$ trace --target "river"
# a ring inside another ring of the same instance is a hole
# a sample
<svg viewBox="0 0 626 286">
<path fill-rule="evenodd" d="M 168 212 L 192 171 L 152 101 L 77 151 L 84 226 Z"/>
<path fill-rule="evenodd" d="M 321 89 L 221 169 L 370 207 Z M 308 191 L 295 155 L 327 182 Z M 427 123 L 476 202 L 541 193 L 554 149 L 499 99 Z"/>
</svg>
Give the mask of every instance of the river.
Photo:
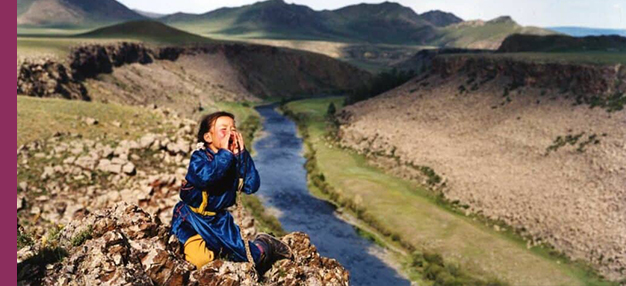
<svg viewBox="0 0 626 286">
<path fill-rule="evenodd" d="M 311 195 L 307 187 L 307 174 L 304 168 L 303 145 L 302 139 L 297 137 L 297 131 L 295 123 L 275 110 L 276 104 L 256 107 L 256 109 L 264 119 L 263 126 L 263 136 L 253 144 L 257 154 L 253 159 L 261 178 L 261 187 L 257 193 L 265 206 L 276 210 L 280 213 L 278 217 L 284 229 L 288 232 L 300 231 L 308 234 L 321 255 L 338 260 L 350 273 L 350 285 L 410 285 L 410 282 L 398 274 L 396 270 L 384 262 L 374 253 L 384 253 L 383 249 L 366 239 L 358 235 L 353 226 L 342 220 L 336 215 L 334 206 Z"/>
</svg>

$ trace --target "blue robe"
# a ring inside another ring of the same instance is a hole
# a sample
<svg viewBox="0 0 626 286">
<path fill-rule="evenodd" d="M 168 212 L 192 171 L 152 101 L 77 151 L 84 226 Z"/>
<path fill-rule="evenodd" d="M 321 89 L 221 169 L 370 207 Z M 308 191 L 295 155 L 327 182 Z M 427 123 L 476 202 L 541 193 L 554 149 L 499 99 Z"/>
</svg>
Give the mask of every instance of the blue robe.
<svg viewBox="0 0 626 286">
<path fill-rule="evenodd" d="M 181 201 L 174 207 L 171 232 L 176 235 L 182 245 L 192 236 L 199 234 L 205 242 L 207 247 L 219 257 L 238 262 L 243 262 L 247 261 L 246 251 L 238 227 L 230 213 L 224 209 L 235 204 L 238 186 L 238 178 L 244 178 L 243 193 L 252 194 L 256 192 L 260 185 L 260 178 L 249 153 L 246 149 L 237 156 L 225 149 L 214 152 L 208 148 L 194 151 L 191 157 L 185 184 L 180 191 Z M 251 253 L 255 263 L 258 263 L 261 255 L 259 248 L 254 243 L 249 242 Z M 202 214 L 203 211 L 213 212 L 214 214 Z"/>
</svg>

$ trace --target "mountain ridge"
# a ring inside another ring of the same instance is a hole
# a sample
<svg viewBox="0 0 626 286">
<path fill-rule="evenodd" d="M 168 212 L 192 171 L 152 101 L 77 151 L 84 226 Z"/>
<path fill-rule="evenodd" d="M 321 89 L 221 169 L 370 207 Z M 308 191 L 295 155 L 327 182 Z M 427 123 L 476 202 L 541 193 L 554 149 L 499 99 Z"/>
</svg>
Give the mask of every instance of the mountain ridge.
<svg viewBox="0 0 626 286">
<path fill-rule="evenodd" d="M 17 26 L 52 27 L 79 26 L 83 25 L 90 26 L 105 24 L 111 24 L 125 21 L 145 19 L 145 17 L 137 13 L 115 0 L 17 0 Z"/>
</svg>

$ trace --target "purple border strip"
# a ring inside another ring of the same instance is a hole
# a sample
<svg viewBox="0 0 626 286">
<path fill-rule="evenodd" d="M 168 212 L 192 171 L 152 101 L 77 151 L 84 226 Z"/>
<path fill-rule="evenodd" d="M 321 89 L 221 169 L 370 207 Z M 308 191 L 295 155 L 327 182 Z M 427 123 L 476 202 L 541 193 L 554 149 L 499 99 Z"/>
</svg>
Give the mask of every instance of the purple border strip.
<svg viewBox="0 0 626 286">
<path fill-rule="evenodd" d="M 17 74 L 15 81 L 9 82 L 13 75 L 13 57 L 9 59 L 9 47 L 11 42 L 15 44 L 17 50 L 17 37 L 10 41 L 10 32 L 16 33 L 17 23 L 10 20 L 10 14 L 17 9 L 17 2 L 7 1 L 3 3 L 1 26 L 3 38 L 7 40 L 0 48 L 2 53 L 2 65 L 0 77 L 3 97 L 1 109 L 3 120 L 2 129 L 4 133 L 10 133 L 15 132 L 14 142 L 17 142 L 17 98 L 10 95 L 11 85 L 17 81 Z M 17 281 L 17 266 L 10 258 L 13 250 L 12 246 L 15 242 L 17 238 L 17 228 L 15 234 L 16 239 L 2 237 L 2 268 L 8 271 L 12 267 L 9 265 L 15 265 L 16 269 L 12 276 L 16 278 L 11 279 L 5 271 L 2 284 L 7 285 L 11 285 L 10 281 Z M 5 184 L 3 187 L 10 188 L 4 192 L 14 192 L 17 188 L 17 177 L 13 177 L 13 172 L 17 172 L 17 154 L 16 161 L 2 160 L 2 181 L 7 182 L 14 182 L 15 189 Z M 8 221 L 12 221 L 12 215 L 8 213 L 11 208 L 8 203 L 14 201 L 4 196 L 0 201 L 2 212 L 2 229 L 6 230 L 12 229 L 12 225 Z M 10 158 L 14 154 L 13 147 L 9 147 L 10 143 L 7 141 L 2 141 L 2 158 Z M 17 191 L 13 194 L 17 200 Z M 17 221 L 17 212 L 15 214 Z"/>
</svg>

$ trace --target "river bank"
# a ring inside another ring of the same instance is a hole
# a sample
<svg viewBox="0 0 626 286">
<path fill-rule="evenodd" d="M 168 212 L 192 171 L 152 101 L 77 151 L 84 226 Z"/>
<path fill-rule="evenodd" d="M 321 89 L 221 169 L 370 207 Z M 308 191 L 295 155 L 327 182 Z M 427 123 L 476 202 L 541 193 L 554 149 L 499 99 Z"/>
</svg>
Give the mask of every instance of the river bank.
<svg viewBox="0 0 626 286">
<path fill-rule="evenodd" d="M 328 126 L 324 119 L 327 108 L 331 102 L 340 110 L 342 97 L 291 102 L 285 105 L 286 113 L 299 122 L 299 131 L 307 145 L 307 167 L 310 185 L 316 186 L 320 192 L 381 234 L 386 240 L 379 243 L 398 245 L 414 255 L 400 255 L 414 280 L 425 279 L 431 283 L 469 279 L 478 285 L 498 283 L 516 285 L 612 285 L 599 279 L 583 267 L 569 263 L 561 257 L 550 256 L 545 250 L 536 249 L 528 250 L 522 240 L 507 232 L 496 231 L 491 227 L 442 207 L 428 194 L 428 190 L 416 184 L 385 174 L 382 170 L 369 166 L 365 158 L 353 151 L 336 147 L 327 138 Z"/>
</svg>

